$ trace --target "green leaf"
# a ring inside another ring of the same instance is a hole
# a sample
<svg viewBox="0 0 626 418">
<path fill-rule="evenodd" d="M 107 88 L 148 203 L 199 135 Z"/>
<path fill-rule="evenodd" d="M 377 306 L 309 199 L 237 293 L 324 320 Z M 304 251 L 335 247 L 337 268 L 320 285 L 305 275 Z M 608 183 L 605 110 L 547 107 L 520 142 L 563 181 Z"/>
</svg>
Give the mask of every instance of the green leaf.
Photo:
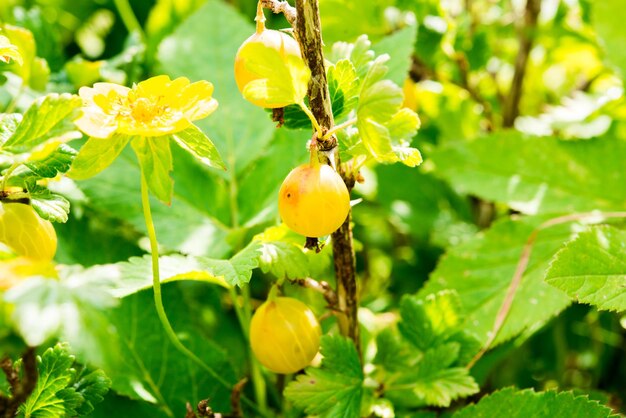
<svg viewBox="0 0 626 418">
<path fill-rule="evenodd" d="M 5 295 L 5 300 L 16 305 L 12 314 L 17 330 L 30 346 L 37 346 L 52 338 L 57 338 L 70 343 L 75 354 L 83 361 L 99 365 L 117 356 L 116 345 L 118 338 L 115 330 L 110 325 L 105 310 L 115 306 L 118 302 L 110 293 L 110 283 L 87 276 L 77 275 L 74 267 L 61 270 L 61 279 L 31 278 L 23 281 L 9 290 Z"/>
<path fill-rule="evenodd" d="M 368 35 L 361 35 L 356 39 L 354 43 L 341 42 L 337 42 L 333 44 L 331 52 L 327 58 L 332 62 L 337 62 L 343 59 L 347 59 L 352 62 L 357 72 L 357 76 L 361 79 L 365 76 L 375 56 L 374 52 L 371 48 L 371 43 L 367 36 Z"/>
<path fill-rule="evenodd" d="M 405 27 L 380 40 L 372 46 L 373 51 L 378 55 L 387 54 L 391 57 L 388 63 L 389 71 L 386 78 L 392 81 L 401 87 L 407 77 L 412 62 L 411 58 L 413 54 L 417 31 L 417 25 L 413 24 Z"/>
<path fill-rule="evenodd" d="M 172 157 L 169 140 L 165 137 L 148 138 L 138 137 L 131 140 L 131 145 L 137 156 L 141 169 L 142 175 L 146 180 L 149 190 L 163 203 L 170 204 L 173 192 L 173 182 L 169 174 L 173 168 Z"/>
<path fill-rule="evenodd" d="M 363 85 L 363 89 L 359 97 L 359 104 L 357 110 L 357 118 L 372 119 L 382 124 L 389 121 L 400 108 L 403 100 L 402 89 L 392 82 L 388 80 L 381 80 L 368 84 L 366 79 Z M 378 77 L 371 74 L 371 70 L 366 77 Z M 378 68 L 374 63 L 372 69 Z"/>
<path fill-rule="evenodd" d="M 199 258 L 207 270 L 212 272 L 217 277 L 223 277 L 226 282 L 232 286 L 241 286 L 249 282 L 254 268 L 258 267 L 259 263 L 259 257 L 261 256 L 260 243 L 253 241 L 247 246 L 228 260 L 217 260 L 205 258 Z"/>
<path fill-rule="evenodd" d="M 237 381 L 227 355 L 216 343 L 225 339 L 227 335 L 220 334 L 219 338 L 211 335 L 205 321 L 198 320 L 206 311 L 207 305 L 196 306 L 183 296 L 175 283 L 163 286 L 163 297 L 165 308 L 172 326 L 183 343 L 218 375 L 229 387 L 223 386 L 215 377 L 180 353 L 171 343 L 153 307 L 153 295 L 151 291 L 140 292 L 123 299 L 118 307 L 109 313 L 109 318 L 119 337 L 119 344 L 109 343 L 106 347 L 119 349 L 121 355 L 101 367 L 112 380 L 112 387 L 117 393 L 135 400 L 142 400 L 159 407 L 159 413 L 139 416 L 162 417 L 177 417 L 177 411 L 185 411 L 185 403 L 210 398 L 212 407 L 221 411 L 231 407 L 229 403 L 231 388 Z M 233 351 L 235 343 L 227 348 Z"/>
<path fill-rule="evenodd" d="M 399 161 L 400 162 L 409 167 L 415 167 L 419 165 L 424 161 L 419 150 L 418 149 L 406 146 L 392 146 L 393 151 Z"/>
<path fill-rule="evenodd" d="M 261 255 L 259 242 L 253 242 L 228 260 L 220 260 L 201 257 L 178 255 L 159 256 L 160 278 L 161 284 L 185 280 L 189 280 L 214 284 L 227 288 L 249 282 L 253 270 L 258 267 L 258 260 Z M 120 263 L 94 266 L 80 273 L 80 277 L 88 277 L 93 280 L 111 283 L 110 293 L 119 298 L 127 297 L 142 290 L 151 289 L 153 285 L 151 256 L 147 255 L 142 257 L 133 257 L 128 260 Z"/>
<path fill-rule="evenodd" d="M 38 358 L 38 370 L 39 374 L 35 388 L 24 404 L 20 406 L 20 412 L 24 414 L 25 418 L 55 418 L 63 416 L 76 416 L 75 408 L 82 403 L 82 396 L 72 388 L 66 388 L 75 378 L 75 371 L 72 367 L 75 358 L 68 353 L 69 347 L 65 344 L 58 344 L 53 348 L 47 349 L 42 356 Z"/>
<path fill-rule="evenodd" d="M 333 65 L 328 66 L 327 71 L 327 77 L 333 113 L 335 120 L 339 120 L 345 116 L 355 108 L 358 102 L 359 87 L 360 83 L 354 65 L 347 59 L 341 59 Z"/>
<path fill-rule="evenodd" d="M 18 50 L 17 46 L 13 45 L 10 41 L 6 36 L 0 35 L 0 61 L 5 63 L 9 63 L 11 59 L 15 60 L 19 65 L 23 65 L 23 60 L 21 55 Z"/>
<path fill-rule="evenodd" d="M 554 138 L 525 137 L 515 133 L 504 134 L 499 133 L 471 142 L 459 142 L 435 152 L 431 157 L 436 166 L 436 173 L 451 182 L 458 189 L 485 199 L 505 203 L 512 208 L 523 213 L 532 214 L 571 211 L 588 211 L 598 209 L 626 209 L 626 172 L 623 168 L 623 161 L 619 156 L 626 154 L 626 142 L 607 137 L 581 141 L 560 141 Z"/>
<path fill-rule="evenodd" d="M 310 367 L 306 369 L 306 374 L 297 376 L 296 380 L 292 381 L 285 390 L 285 396 L 298 407 L 304 409 L 306 413 L 323 417 L 353 417 L 360 416 L 361 402 L 363 395 L 363 383 L 364 377 L 358 353 L 352 341 L 344 337 L 327 335 L 322 337 L 321 350 L 324 357 L 320 368 Z"/>
<path fill-rule="evenodd" d="M 30 31 L 24 28 L 7 24 L 3 24 L 3 32 L 12 44 L 17 48 L 22 60 L 14 62 L 4 66 L 3 70 L 7 70 L 16 74 L 22 78 L 24 84 L 41 91 L 45 90 L 46 85 L 49 77 L 50 71 L 45 60 L 36 56 L 36 45 L 34 36 Z"/>
<path fill-rule="evenodd" d="M 371 64 L 362 83 L 357 110 L 357 127 L 361 141 L 371 156 L 378 161 L 385 163 L 402 162 L 406 165 L 414 167 L 422 162 L 422 157 L 418 150 L 409 147 L 412 137 L 416 134 L 420 124 L 417 114 L 408 108 L 401 108 L 403 97 L 402 89 L 391 81 L 382 79 L 388 71 L 385 64 L 390 57 L 386 54 L 376 58 Z M 356 142 L 349 153 L 358 155 L 359 151 Z"/>
<path fill-rule="evenodd" d="M 576 396 L 570 392 L 558 392 L 554 391 L 540 392 L 535 392 L 531 389 L 518 391 L 513 388 L 506 388 L 483 398 L 476 404 L 465 407 L 454 414 L 452 418 L 489 418 L 494 417 L 525 418 L 529 417 L 538 418 L 618 418 L 618 415 L 613 415 L 611 409 L 595 401 L 591 401 L 587 396 Z"/>
<path fill-rule="evenodd" d="M 184 149 L 201 162 L 208 166 L 222 169 L 226 168 L 218 151 L 213 143 L 206 134 L 203 133 L 199 128 L 192 124 L 190 127 L 173 135 L 174 140 Z"/>
<path fill-rule="evenodd" d="M 466 330 L 476 335 L 483 344 L 486 342 L 513 276 L 524 246 L 528 238 L 538 225 L 545 221 L 546 217 L 526 217 L 518 220 L 502 220 L 495 223 L 490 229 L 459 245 L 450 248 L 428 280 L 420 295 L 425 295 L 447 289 L 456 290 L 466 315 L 464 325 Z M 576 225 L 564 224 L 541 231 L 538 235 L 525 273 L 515 295 L 511 309 L 503 326 L 495 341 L 497 345 L 525 331 L 531 332 L 535 331 L 551 318 L 565 308 L 570 302 L 568 297 L 560 291 L 546 284 L 543 279 L 549 260 L 570 237 Z"/>
<path fill-rule="evenodd" d="M 111 381 L 102 370 L 96 370 L 82 377 L 74 384 L 74 388 L 78 394 L 80 394 L 83 399 L 83 401 L 77 409 L 77 413 L 80 415 L 86 415 L 91 414 L 94 410 L 94 405 L 101 403 L 108 392 L 111 385 Z"/>
<path fill-rule="evenodd" d="M 77 152 L 72 148 L 62 143 L 57 149 L 44 158 L 40 160 L 26 162 L 24 165 L 31 171 L 26 175 L 34 175 L 41 178 L 53 178 L 60 174 L 64 173 L 68 171 Z M 15 177 L 20 175 L 17 170 L 14 173 Z"/>
<path fill-rule="evenodd" d="M 99 138 L 89 138 L 87 142 L 82 146 L 78 154 L 74 160 L 68 174 L 72 179 L 81 180 L 94 176 L 109 166 L 120 154 L 131 138 L 125 135 L 114 135 L 110 138 L 103 139 Z"/>
<path fill-rule="evenodd" d="M 385 392 L 385 396 L 390 399 L 398 406 L 413 407 L 418 407 L 426 405 L 442 407 L 448 407 L 452 401 L 458 398 L 469 396 L 478 392 L 480 388 L 469 374 L 469 370 L 464 367 L 449 367 L 459 358 L 459 345 L 455 343 L 448 343 L 426 351 L 417 366 L 411 370 L 405 371 L 391 383 Z"/>
<path fill-rule="evenodd" d="M 310 78 L 310 70 L 301 57 L 290 54 L 267 46 L 260 42 L 252 42 L 242 45 L 237 54 L 246 64 L 246 70 L 256 75 L 258 78 L 246 84 L 242 92 L 243 96 L 251 101 L 261 101 L 270 104 L 300 104 L 306 95 Z"/>
<path fill-rule="evenodd" d="M 381 217 L 391 213 L 407 226 L 411 235 L 420 241 L 430 241 L 447 248 L 451 243 L 458 243 L 473 236 L 476 230 L 468 201 L 455 193 L 447 183 L 422 170 L 414 170 L 402 165 L 380 165 L 375 168 L 378 186 L 377 199 L 383 205 L 384 211 Z M 420 192 L 407 193 L 406 184 L 410 184 L 413 189 Z M 400 203 L 411 210 L 401 211 L 397 209 Z"/>
<path fill-rule="evenodd" d="M 571 297 L 580 302 L 592 304 L 601 310 L 626 311 L 626 232 L 609 226 L 598 226 L 581 233 L 554 256 L 545 279 L 548 283 L 565 292 Z"/>
<path fill-rule="evenodd" d="M 376 346 L 377 350 L 374 363 L 381 366 L 386 370 L 392 372 L 397 372 L 405 370 L 408 365 L 412 364 L 412 361 L 415 356 L 414 349 L 412 346 L 403 343 L 399 336 L 390 328 L 386 328 L 376 336 Z"/>
<path fill-rule="evenodd" d="M 395 161 L 395 155 L 391 143 L 391 139 L 389 132 L 385 126 L 371 119 L 365 119 L 361 117 L 358 119 L 357 126 L 361 139 L 367 150 L 372 156 L 376 160 L 389 163 Z"/>
<path fill-rule="evenodd" d="M 373 37 L 380 37 L 384 35 L 388 29 L 385 20 L 385 9 L 394 4 L 391 0 L 382 0 L 370 2 L 361 2 L 357 3 L 347 2 L 340 0 L 322 0 L 319 5 L 324 38 L 328 42 L 334 42 L 340 40 L 347 40 L 351 41 L 358 36 L 365 33 Z"/>
<path fill-rule="evenodd" d="M 0 116 L 0 145 L 4 144 L 8 139 L 12 136 L 19 125 L 23 118 L 22 114 L 16 113 L 11 114 L 3 113 Z"/>
<path fill-rule="evenodd" d="M 302 278 L 310 276 L 309 261 L 303 249 L 302 243 L 298 243 L 288 239 L 285 235 L 289 233 L 285 226 L 267 228 L 262 234 L 255 236 L 254 240 L 260 244 L 260 248 L 259 266 L 264 273 L 270 273 L 279 279 L 283 279 L 287 278 L 291 279 Z"/>
<path fill-rule="evenodd" d="M 52 93 L 38 99 L 28 108 L 22 120 L 13 134 L 2 146 L 3 150 L 14 153 L 23 153 L 31 151 L 35 147 L 41 145 L 48 141 L 73 139 L 80 136 L 71 122 L 77 115 L 77 109 L 81 106 L 82 102 L 78 96 L 65 93 L 61 94 Z"/>
<path fill-rule="evenodd" d="M 623 20 L 621 14 L 614 12 L 624 5 L 618 0 L 606 0 L 601 2 L 591 2 L 592 10 L 592 18 L 594 27 L 601 37 L 607 53 L 611 61 L 620 68 L 623 77 L 626 77 L 626 54 L 624 51 L 623 46 L 626 41 L 626 35 L 623 29 Z"/>
<path fill-rule="evenodd" d="M 64 223 L 67 221 L 70 208 L 70 203 L 66 198 L 58 194 L 50 192 L 47 188 L 40 186 L 35 186 L 35 188 L 29 188 L 29 195 L 31 204 L 41 218 L 56 222 Z"/>
<path fill-rule="evenodd" d="M 463 314 L 458 294 L 453 291 L 442 291 L 436 294 L 430 294 L 423 299 L 407 296 L 403 297 L 400 309 L 402 320 L 397 327 L 406 339 L 422 351 L 435 346 L 444 341 L 460 327 L 465 318 Z"/>
<path fill-rule="evenodd" d="M 115 297 L 122 298 L 133 294 L 142 290 L 151 289 L 153 285 L 151 256 L 147 255 L 142 257 L 132 257 L 127 261 L 115 264 L 94 266 L 86 270 L 84 274 L 96 278 L 113 281 L 116 283 L 111 292 Z M 230 286 L 221 276 L 217 276 L 211 271 L 207 270 L 206 262 L 193 256 L 175 255 L 159 256 L 160 279 L 163 284 L 176 281 L 189 280 L 204 282 L 218 285 L 226 288 Z"/>
</svg>

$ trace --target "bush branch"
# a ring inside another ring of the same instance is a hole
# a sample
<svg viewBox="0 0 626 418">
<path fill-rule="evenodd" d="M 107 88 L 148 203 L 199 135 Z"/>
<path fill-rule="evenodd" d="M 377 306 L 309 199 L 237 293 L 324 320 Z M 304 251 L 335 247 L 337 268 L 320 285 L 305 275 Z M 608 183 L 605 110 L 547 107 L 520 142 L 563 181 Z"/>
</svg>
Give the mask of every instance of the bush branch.
<svg viewBox="0 0 626 418">
<path fill-rule="evenodd" d="M 337 295 L 330 285 L 330 284 L 324 281 L 317 281 L 311 278 L 304 278 L 302 279 L 297 279 L 293 280 L 293 282 L 303 287 L 311 289 L 321 294 L 324 298 L 328 304 L 331 309 L 335 310 L 338 306 L 338 299 Z"/>
<path fill-rule="evenodd" d="M 15 368 L 11 359 L 7 357 L 3 358 L 0 362 L 0 367 L 6 376 L 7 381 L 11 388 L 11 397 L 0 396 L 0 415 L 4 417 L 15 417 L 19 406 L 25 402 L 35 388 L 37 382 L 38 376 L 35 351 L 35 347 L 29 347 L 22 356 L 22 363 L 23 373 L 21 379 L 19 371 Z"/>
<path fill-rule="evenodd" d="M 277 14 L 282 13 L 291 26 L 295 26 L 296 22 L 296 9 L 290 5 L 287 1 L 273 0 L 260 0 L 263 7 L 268 9 Z"/>
<path fill-rule="evenodd" d="M 516 118 L 519 114 L 519 107 L 523 89 L 523 83 L 526 72 L 529 55 L 533 45 L 538 18 L 541 6 L 541 0 L 527 0 L 524 16 L 524 23 L 519 33 L 519 49 L 516 57 L 515 64 L 514 74 L 510 90 L 506 99 L 503 111 L 503 126 L 506 128 L 512 127 Z"/>
<path fill-rule="evenodd" d="M 311 111 L 325 133 L 334 126 L 334 122 L 325 69 L 322 48 L 322 39 L 318 0 L 296 0 L 296 7 L 297 16 L 295 30 L 295 34 L 302 50 L 303 58 L 311 70 L 311 79 L 308 92 Z M 338 307 L 343 314 L 338 315 L 338 321 L 340 330 L 343 335 L 351 338 L 360 352 L 359 332 L 357 315 L 358 307 L 358 297 L 356 281 L 356 266 L 351 227 L 349 214 L 342 226 L 332 234 L 332 242 L 334 258 L 334 266 L 337 282 Z M 341 164 L 337 150 L 337 140 L 335 135 L 328 138 L 317 138 L 319 152 L 329 159 L 330 164 L 336 167 L 350 191 L 355 184 L 354 175 Z"/>
</svg>

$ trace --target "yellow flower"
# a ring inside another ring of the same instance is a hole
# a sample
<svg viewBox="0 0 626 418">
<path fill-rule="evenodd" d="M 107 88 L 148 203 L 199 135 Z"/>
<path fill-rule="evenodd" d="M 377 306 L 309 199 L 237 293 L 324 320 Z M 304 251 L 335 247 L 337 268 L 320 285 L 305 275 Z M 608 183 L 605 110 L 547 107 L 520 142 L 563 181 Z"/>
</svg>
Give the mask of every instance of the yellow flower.
<svg viewBox="0 0 626 418">
<path fill-rule="evenodd" d="M 110 83 L 97 83 L 92 87 L 82 87 L 78 92 L 84 103 L 82 116 L 74 122 L 87 135 L 97 138 L 107 138 L 115 133 L 134 136 L 154 137 L 176 133 L 189 127 L 193 121 L 204 118 L 213 112 L 218 106 L 217 101 L 212 98 L 213 86 L 210 82 L 202 81 L 191 83 L 185 76 L 172 80 L 163 74 L 141 82 L 130 88 Z"/>
</svg>

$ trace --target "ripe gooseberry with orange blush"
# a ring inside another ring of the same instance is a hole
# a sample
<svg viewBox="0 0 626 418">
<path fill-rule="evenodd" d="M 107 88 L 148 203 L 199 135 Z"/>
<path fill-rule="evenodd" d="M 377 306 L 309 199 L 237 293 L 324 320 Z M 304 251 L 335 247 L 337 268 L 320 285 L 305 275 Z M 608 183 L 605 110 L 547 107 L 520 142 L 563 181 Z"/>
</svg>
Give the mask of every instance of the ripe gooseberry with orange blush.
<svg viewBox="0 0 626 418">
<path fill-rule="evenodd" d="M 331 166 L 324 164 L 315 163 L 300 165 L 291 171 L 283 182 L 279 191 L 279 213 L 284 223 L 292 230 L 307 237 L 315 238 L 330 234 L 339 228 L 346 219 L 350 210 L 350 198 L 348 190 L 340 175 Z"/>
</svg>

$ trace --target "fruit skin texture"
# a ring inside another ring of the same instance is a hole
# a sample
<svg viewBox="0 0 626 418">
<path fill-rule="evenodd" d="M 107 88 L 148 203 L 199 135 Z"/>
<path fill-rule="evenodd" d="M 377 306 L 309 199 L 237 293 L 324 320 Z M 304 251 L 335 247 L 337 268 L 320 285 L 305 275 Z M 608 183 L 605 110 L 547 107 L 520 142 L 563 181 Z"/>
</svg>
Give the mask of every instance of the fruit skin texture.
<svg viewBox="0 0 626 418">
<path fill-rule="evenodd" d="M 304 164 L 292 170 L 282 183 L 279 193 L 279 212 L 282 219 L 289 228 L 298 233 L 307 237 L 319 237 L 327 235 L 338 229 L 343 223 L 347 217 L 350 209 L 350 196 L 345 184 L 337 172 L 329 166 L 324 164 L 315 166 L 308 164 Z"/>
<path fill-rule="evenodd" d="M 287 297 L 278 297 L 273 300 L 269 300 L 259 307 L 252 318 L 250 332 L 250 342 L 256 358 L 266 367 L 273 372 L 284 374 L 294 373 L 308 366 L 319 350 L 321 333 L 320 326 L 313 312 L 303 303 L 296 299 Z"/>
<path fill-rule="evenodd" d="M 252 81 L 263 78 L 263 77 L 254 73 L 247 68 L 246 51 L 247 47 L 254 44 L 261 44 L 266 48 L 278 51 L 285 63 L 291 58 L 301 60 L 300 48 L 296 40 L 284 33 L 279 31 L 266 29 L 259 33 L 256 33 L 251 36 L 241 45 L 236 54 L 234 70 L 236 83 L 241 93 L 243 94 L 245 86 Z M 249 100 L 256 105 L 265 108 L 281 108 L 293 104 L 292 102 L 277 102 L 269 103 L 265 100 Z"/>
<path fill-rule="evenodd" d="M 17 203 L 8 203 L 4 202 L 0 207 L 0 242 L 6 245 L 18 255 L 35 260 L 45 261 L 49 261 L 53 259 L 57 248 L 57 237 L 53 226 L 50 222 L 39 217 L 35 211 L 29 204 Z"/>
</svg>

